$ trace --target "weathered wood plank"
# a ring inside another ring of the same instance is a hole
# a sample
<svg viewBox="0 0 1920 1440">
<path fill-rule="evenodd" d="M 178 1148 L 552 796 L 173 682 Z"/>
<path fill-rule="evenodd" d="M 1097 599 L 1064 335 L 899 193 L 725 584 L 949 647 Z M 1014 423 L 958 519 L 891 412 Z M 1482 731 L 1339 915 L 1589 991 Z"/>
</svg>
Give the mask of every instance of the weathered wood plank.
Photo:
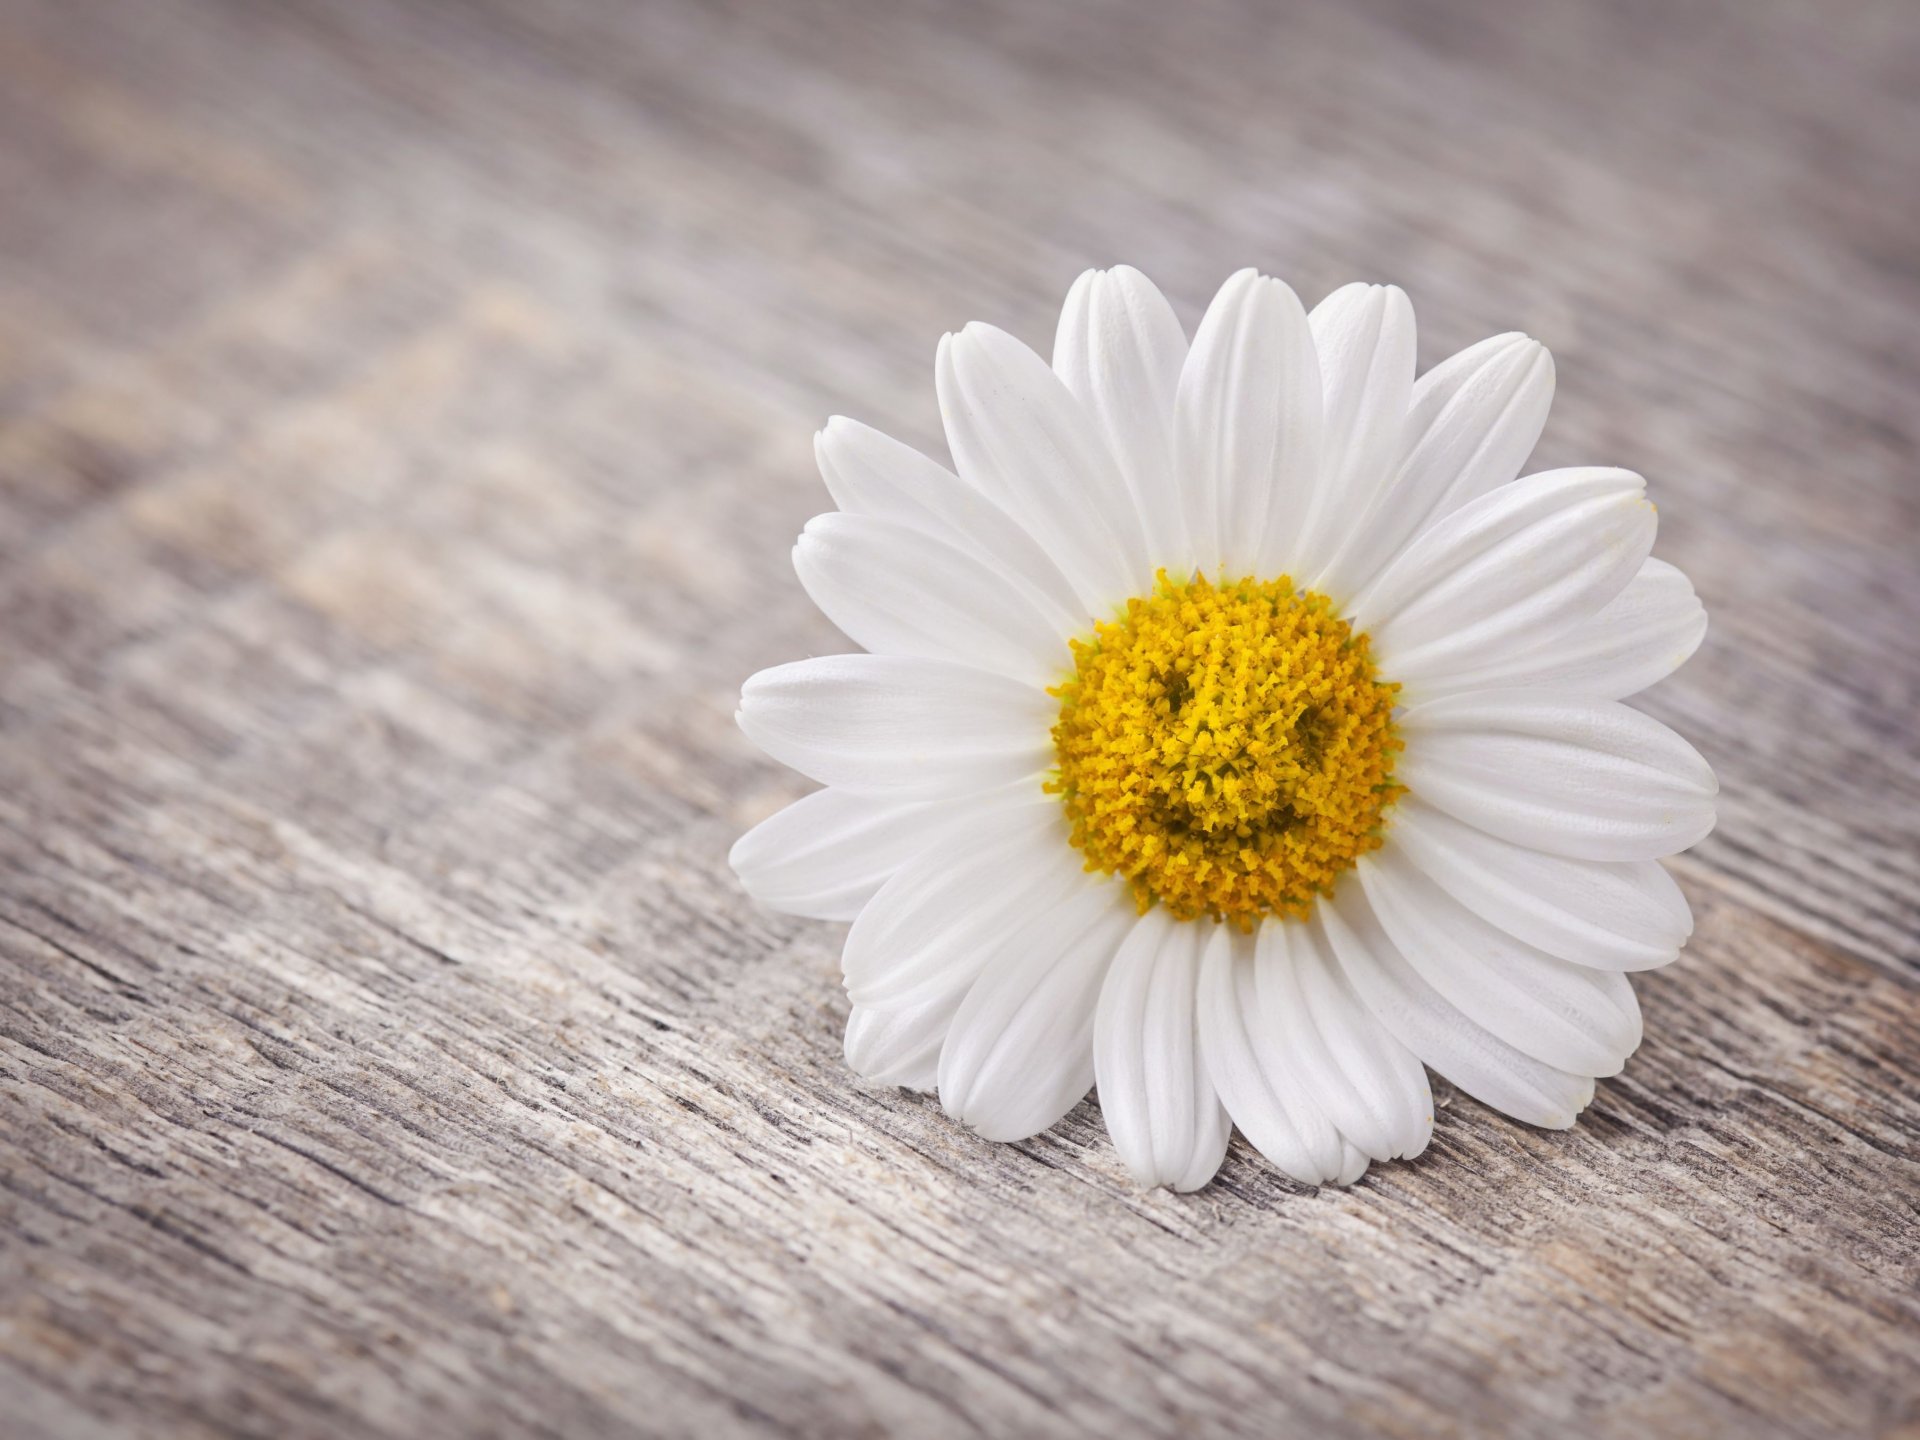
<svg viewBox="0 0 1920 1440">
<path fill-rule="evenodd" d="M 10 1434 L 1080 1434 L 1896 1434 L 1920 1421 L 1916 1130 L 1920 1128 L 1920 596 L 1915 419 L 1920 28 L 1909 6 L 1510 7 L 1137 5 L 1081 9 L 540 3 L 64 6 L 0 4 L 0 1060 L 0 1426 Z M 1237 1144 L 1218 1182 L 1191 1198 L 1134 1190 L 1088 1105 L 1031 1143 L 994 1148 L 950 1126 L 931 1100 L 855 1083 L 840 1064 L 836 931 L 755 910 L 724 871 L 731 837 L 800 789 L 727 723 L 739 679 L 762 664 L 844 645 L 800 600 L 784 557 L 820 491 L 807 436 L 838 409 L 937 447 L 928 360 L 939 332 L 985 317 L 1038 341 L 1076 270 L 1119 258 L 1153 272 L 1190 320 L 1227 270 L 1257 262 L 1314 295 L 1353 276 L 1398 280 L 1416 297 L 1428 361 L 1490 330 L 1521 325 L 1555 347 L 1562 383 L 1541 463 L 1600 459 L 1646 470 L 1663 511 L 1662 551 L 1695 577 L 1716 626 L 1695 664 L 1646 703 L 1700 740 L 1724 781 L 1721 829 L 1676 868 L 1700 916 L 1688 957 L 1642 985 L 1648 1042 L 1573 1133 L 1537 1134 L 1450 1094 L 1429 1155 L 1342 1192 L 1305 1193 Z"/>
</svg>

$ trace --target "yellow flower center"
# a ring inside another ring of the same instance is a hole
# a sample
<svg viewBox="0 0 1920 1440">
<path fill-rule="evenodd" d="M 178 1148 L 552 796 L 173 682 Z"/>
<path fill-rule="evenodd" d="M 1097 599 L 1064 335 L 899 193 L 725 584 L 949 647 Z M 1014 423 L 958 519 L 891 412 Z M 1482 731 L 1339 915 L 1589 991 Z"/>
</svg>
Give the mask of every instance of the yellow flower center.
<svg viewBox="0 0 1920 1440">
<path fill-rule="evenodd" d="M 1363 854 L 1379 845 L 1384 811 L 1400 791 L 1391 778 L 1393 755 L 1402 747 L 1391 720 L 1397 686 L 1378 679 L 1366 636 L 1353 631 L 1322 594 L 1296 590 L 1288 578 L 1211 583 L 1203 574 L 1176 584 L 1161 570 L 1153 594 L 1129 600 L 1122 615 L 1072 643 L 1075 673 L 1051 692 L 1062 702 L 1053 734 L 1059 772 L 1046 789 L 1061 796 L 1087 869 L 1123 876 L 1143 913 L 1157 901 L 1182 920 L 1209 916 L 1249 928 L 1265 915 L 1301 918 Z"/>
</svg>

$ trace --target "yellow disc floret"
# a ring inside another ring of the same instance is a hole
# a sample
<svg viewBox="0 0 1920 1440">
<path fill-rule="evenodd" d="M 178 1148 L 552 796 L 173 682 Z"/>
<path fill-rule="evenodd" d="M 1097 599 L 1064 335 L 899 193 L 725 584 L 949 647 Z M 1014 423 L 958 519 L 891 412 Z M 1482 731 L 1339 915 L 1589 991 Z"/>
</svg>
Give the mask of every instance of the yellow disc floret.
<svg viewBox="0 0 1920 1440">
<path fill-rule="evenodd" d="M 1210 916 L 1248 928 L 1264 916 L 1302 917 L 1363 854 L 1379 845 L 1384 811 L 1399 792 L 1390 775 L 1399 740 L 1391 720 L 1397 686 L 1378 679 L 1368 646 L 1317 592 L 1295 590 L 1288 578 L 1211 583 L 1204 575 L 1176 584 L 1162 570 L 1154 594 L 1128 601 L 1123 614 L 1072 644 L 1076 671 L 1052 692 L 1062 704 L 1053 735 L 1059 771 L 1046 788 L 1061 796 L 1088 869 L 1123 876 L 1142 912 L 1158 902 L 1182 920 Z"/>
</svg>

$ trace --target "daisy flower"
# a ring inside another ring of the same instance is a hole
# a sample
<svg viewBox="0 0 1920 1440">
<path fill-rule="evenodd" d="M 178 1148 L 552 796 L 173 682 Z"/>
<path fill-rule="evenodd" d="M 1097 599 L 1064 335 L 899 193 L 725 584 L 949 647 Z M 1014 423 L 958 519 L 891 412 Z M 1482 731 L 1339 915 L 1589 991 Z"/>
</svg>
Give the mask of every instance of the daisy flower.
<svg viewBox="0 0 1920 1440">
<path fill-rule="evenodd" d="M 1706 615 L 1684 575 L 1650 555 L 1657 521 L 1637 474 L 1586 467 L 1519 475 L 1545 421 L 1555 377 L 1547 350 L 1520 333 L 1476 343 L 1415 380 L 1414 314 L 1399 288 L 1349 284 L 1307 312 L 1287 285 L 1247 269 L 1227 280 L 1189 341 L 1166 299 L 1136 270 L 1085 273 L 1066 297 L 1050 364 L 1003 331 L 977 323 L 940 341 L 935 379 L 953 470 L 859 423 L 835 418 L 817 438 L 818 463 L 838 509 L 808 522 L 793 555 L 801 583 L 826 615 L 868 653 L 811 658 L 758 673 L 744 684 L 737 722 L 762 751 L 825 785 L 739 839 L 732 867 L 763 904 L 852 925 L 844 946 L 848 1064 L 864 1078 L 937 1092 L 948 1114 L 995 1141 L 1049 1128 L 1093 1088 L 1119 1155 L 1138 1182 L 1188 1191 L 1215 1175 L 1233 1127 L 1287 1175 L 1307 1184 L 1354 1182 L 1372 1161 L 1420 1154 L 1434 1124 L 1427 1068 L 1515 1120 L 1567 1128 L 1642 1038 L 1630 974 L 1673 961 L 1692 929 L 1688 904 L 1659 862 L 1710 832 L 1717 782 L 1690 744 L 1621 700 L 1671 673 L 1703 639 Z"/>
</svg>

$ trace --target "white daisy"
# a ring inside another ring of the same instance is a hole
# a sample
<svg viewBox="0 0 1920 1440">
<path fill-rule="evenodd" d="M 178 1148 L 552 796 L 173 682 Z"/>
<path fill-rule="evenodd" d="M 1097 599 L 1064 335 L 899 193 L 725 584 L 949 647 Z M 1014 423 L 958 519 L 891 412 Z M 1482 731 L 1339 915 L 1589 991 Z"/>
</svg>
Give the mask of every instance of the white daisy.
<svg viewBox="0 0 1920 1440">
<path fill-rule="evenodd" d="M 940 342 L 935 381 L 956 472 L 868 428 L 837 418 L 817 438 L 818 461 L 838 509 L 809 522 L 794 553 L 800 580 L 828 617 L 870 653 L 814 658 L 760 672 L 744 685 L 738 722 L 763 751 L 828 787 L 770 818 L 734 846 L 732 865 L 760 901 L 800 915 L 853 922 L 844 950 L 848 1063 L 868 1079 L 937 1091 L 948 1113 L 992 1140 L 1025 1138 L 1057 1122 L 1094 1084 L 1119 1155 L 1139 1182 L 1192 1190 L 1219 1168 L 1232 1124 L 1285 1173 L 1305 1183 L 1353 1182 L 1372 1160 L 1418 1155 L 1433 1128 L 1427 1066 L 1482 1102 L 1531 1125 L 1566 1128 L 1639 1043 L 1642 1022 L 1627 974 L 1673 961 L 1692 928 L 1687 902 L 1658 862 L 1711 830 L 1717 783 L 1700 755 L 1666 727 L 1619 702 L 1674 670 L 1701 642 L 1706 617 L 1684 575 L 1650 556 L 1656 519 L 1638 475 L 1596 467 L 1518 476 L 1547 416 L 1554 370 L 1545 348 L 1519 333 L 1484 340 L 1414 380 L 1414 315 L 1398 288 L 1350 284 L 1307 313 L 1287 285 L 1244 270 L 1225 283 L 1189 344 L 1169 304 L 1142 274 L 1121 268 L 1082 275 L 1064 304 L 1051 366 L 1004 332 L 978 323 Z"/>
</svg>

